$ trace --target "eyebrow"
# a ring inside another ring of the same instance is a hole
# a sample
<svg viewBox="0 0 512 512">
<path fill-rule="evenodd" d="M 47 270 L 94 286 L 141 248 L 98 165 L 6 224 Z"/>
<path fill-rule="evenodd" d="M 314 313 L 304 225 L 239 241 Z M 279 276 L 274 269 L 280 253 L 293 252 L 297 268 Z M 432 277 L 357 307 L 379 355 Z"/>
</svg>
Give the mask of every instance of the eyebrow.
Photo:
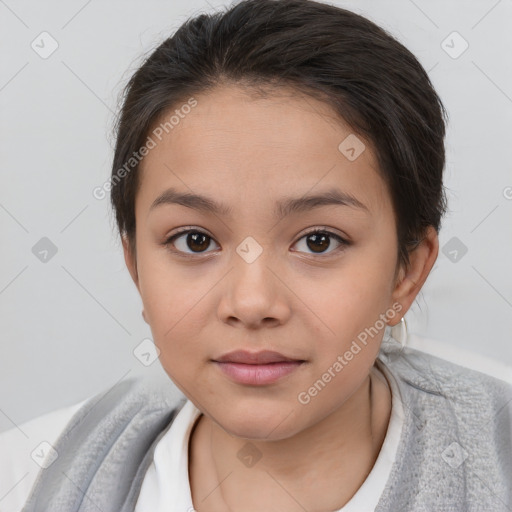
<svg viewBox="0 0 512 512">
<path fill-rule="evenodd" d="M 308 211 L 315 208 L 332 205 L 347 206 L 363 210 L 370 214 L 369 208 L 352 195 L 337 189 L 331 189 L 322 193 L 304 196 L 299 198 L 285 198 L 277 202 L 274 211 L 275 216 L 280 219 L 294 213 L 299 213 Z M 207 213 L 211 213 L 220 216 L 232 216 L 232 209 L 229 207 L 205 196 L 193 193 L 182 193 L 173 188 L 168 188 L 153 201 L 149 210 L 150 212 L 161 205 L 168 204 L 177 204 Z"/>
</svg>

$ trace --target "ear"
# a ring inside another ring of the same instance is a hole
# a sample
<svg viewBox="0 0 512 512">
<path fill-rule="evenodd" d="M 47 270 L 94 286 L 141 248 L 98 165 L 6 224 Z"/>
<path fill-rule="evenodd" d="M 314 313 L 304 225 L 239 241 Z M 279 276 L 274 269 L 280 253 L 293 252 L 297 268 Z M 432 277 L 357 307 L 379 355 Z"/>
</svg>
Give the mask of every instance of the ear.
<svg viewBox="0 0 512 512">
<path fill-rule="evenodd" d="M 429 226 L 425 236 L 417 247 L 416 247 L 409 253 L 410 265 L 406 268 L 400 269 L 399 275 L 404 276 L 397 280 L 392 296 L 394 302 L 398 302 L 402 305 L 401 316 L 407 312 L 426 280 L 438 256 L 439 242 L 437 232 L 433 226 Z M 391 326 L 396 325 L 402 318 L 398 317 L 388 323 Z"/>
<path fill-rule="evenodd" d="M 122 242 L 125 262 L 131 276 L 140 294 L 139 282 L 137 269 L 136 256 L 130 248 L 128 240 L 126 236 L 122 236 Z"/>
</svg>

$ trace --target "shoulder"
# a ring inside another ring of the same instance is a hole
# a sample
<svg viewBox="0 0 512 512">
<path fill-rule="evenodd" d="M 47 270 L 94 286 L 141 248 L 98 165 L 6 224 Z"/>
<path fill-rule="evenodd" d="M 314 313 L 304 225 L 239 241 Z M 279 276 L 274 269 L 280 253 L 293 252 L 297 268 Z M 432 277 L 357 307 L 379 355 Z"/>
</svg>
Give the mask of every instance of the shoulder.
<svg viewBox="0 0 512 512">
<path fill-rule="evenodd" d="M 483 449 L 495 449 L 498 445 L 512 451 L 512 383 L 479 370 L 462 365 L 412 347 L 409 345 L 401 351 L 381 354 L 381 359 L 396 379 L 401 399 L 409 425 L 416 425 L 421 435 L 456 437 L 463 443 L 473 447 L 478 443 Z M 469 360 L 461 350 L 461 362 Z M 428 429 L 423 430 L 423 425 L 428 425 Z"/>
<path fill-rule="evenodd" d="M 89 399 L 75 403 L 75 404 L 57 409 L 22 423 L 0 434 L 0 493 L 1 498 L 0 508 L 1 512 L 19 511 L 26 499 L 39 471 L 43 466 L 45 460 L 49 453 L 48 448 L 53 445 L 72 417 Z"/>
<path fill-rule="evenodd" d="M 448 361 L 460 366 L 481 372 L 512 384 L 512 366 L 499 360 L 452 345 L 436 339 L 428 338 L 415 334 L 411 334 L 408 339 L 407 346 L 432 355 L 443 360 Z"/>
<path fill-rule="evenodd" d="M 406 383 L 419 390 L 452 398 L 477 397 L 485 398 L 511 396 L 512 390 L 512 367 L 501 362 L 440 341 L 413 334 L 409 336 L 406 347 L 402 350 L 398 349 L 396 344 L 384 345 L 381 354 L 382 361 Z"/>
<path fill-rule="evenodd" d="M 66 441 L 67 446 L 72 446 L 77 458 L 87 439 L 93 438 L 98 434 L 100 427 L 103 432 L 111 428 L 114 433 L 119 425 L 137 418 L 145 417 L 160 424 L 167 419 L 174 419 L 174 412 L 184 400 L 168 376 L 149 376 L 124 379 L 88 398 L 70 406 L 57 409 L 21 424 L 0 434 L 0 484 L 0 512 L 19 512 L 26 501 L 37 480 L 63 459 L 69 458 L 70 454 L 61 452 L 59 447 Z"/>
<path fill-rule="evenodd" d="M 463 410 L 478 409 L 482 412 L 482 408 L 491 410 L 497 407 L 502 407 L 512 399 L 512 383 L 479 370 L 462 365 L 435 355 L 424 352 L 415 348 L 407 347 L 398 356 L 389 355 L 384 361 L 406 386 L 428 394 L 440 396 L 451 401 L 454 408 Z"/>
<path fill-rule="evenodd" d="M 175 412 L 185 401 L 184 396 L 167 375 L 159 373 L 133 377 L 119 381 L 109 388 L 104 390 L 93 397 L 81 408 L 73 419 L 75 423 L 82 422 L 99 421 L 107 418 L 111 421 L 122 418 L 131 419 L 136 415 L 145 415 L 149 414 L 164 415 Z"/>
<path fill-rule="evenodd" d="M 382 503 L 394 503 L 395 509 L 412 510 L 446 510 L 449 504 L 455 510 L 478 510 L 502 510 L 500 503 L 511 503 L 510 488 L 512 471 L 512 384 L 488 374 L 410 347 L 400 352 L 383 354 L 380 358 L 395 378 L 400 392 L 398 398 L 404 407 L 404 426 L 397 455 Z"/>
<path fill-rule="evenodd" d="M 117 510 L 126 493 L 136 492 L 151 461 L 152 451 L 186 401 L 168 376 L 158 375 L 124 379 L 91 398 L 79 408 L 67 424 L 53 447 L 57 455 L 44 471 L 40 471 L 25 504 L 25 511 L 55 509 L 56 505 L 80 498 L 80 493 L 87 492 L 88 496 L 94 497 L 99 508 L 110 506 Z M 116 493 L 106 492 L 106 489 L 116 489 Z M 63 479 L 63 473 L 69 478 Z"/>
</svg>

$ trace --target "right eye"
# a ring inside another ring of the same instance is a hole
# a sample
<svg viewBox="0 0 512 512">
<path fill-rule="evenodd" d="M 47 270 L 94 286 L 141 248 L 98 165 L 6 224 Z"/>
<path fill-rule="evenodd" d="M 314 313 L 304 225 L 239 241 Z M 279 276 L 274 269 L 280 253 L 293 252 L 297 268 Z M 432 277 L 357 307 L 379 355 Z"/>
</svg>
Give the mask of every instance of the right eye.
<svg viewBox="0 0 512 512">
<path fill-rule="evenodd" d="M 204 253 L 214 239 L 204 232 L 194 229 L 184 229 L 170 236 L 164 243 L 165 246 L 174 253 L 181 253 L 188 257 L 191 255 Z M 191 252 L 187 252 L 187 248 L 191 250 Z"/>
</svg>

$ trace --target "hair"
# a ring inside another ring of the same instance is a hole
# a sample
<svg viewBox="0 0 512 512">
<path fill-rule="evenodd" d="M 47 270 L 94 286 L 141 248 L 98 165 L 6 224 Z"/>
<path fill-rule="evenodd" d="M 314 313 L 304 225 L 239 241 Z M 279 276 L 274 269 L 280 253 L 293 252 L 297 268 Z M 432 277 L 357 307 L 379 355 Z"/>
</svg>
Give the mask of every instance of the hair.
<svg viewBox="0 0 512 512">
<path fill-rule="evenodd" d="M 438 233 L 447 207 L 442 177 L 445 160 L 444 140 L 446 111 L 426 72 L 413 54 L 381 27 L 364 17 L 348 10 L 311 0 L 243 0 L 222 11 L 190 18 L 152 52 L 131 77 L 122 93 L 122 105 L 115 123 L 115 150 L 112 167 L 111 200 L 121 238 L 126 238 L 135 255 L 135 199 L 139 182 L 139 161 L 132 157 L 144 144 L 152 128 L 166 114 L 195 95 L 210 92 L 223 85 L 236 85 L 264 97 L 266 91 L 293 90 L 326 103 L 353 131 L 374 148 L 379 172 L 387 186 L 395 214 L 397 234 L 397 266 L 410 265 L 409 252 L 417 246 L 432 225 Z M 130 166 L 129 172 L 119 173 L 128 161 Z"/>
</svg>

